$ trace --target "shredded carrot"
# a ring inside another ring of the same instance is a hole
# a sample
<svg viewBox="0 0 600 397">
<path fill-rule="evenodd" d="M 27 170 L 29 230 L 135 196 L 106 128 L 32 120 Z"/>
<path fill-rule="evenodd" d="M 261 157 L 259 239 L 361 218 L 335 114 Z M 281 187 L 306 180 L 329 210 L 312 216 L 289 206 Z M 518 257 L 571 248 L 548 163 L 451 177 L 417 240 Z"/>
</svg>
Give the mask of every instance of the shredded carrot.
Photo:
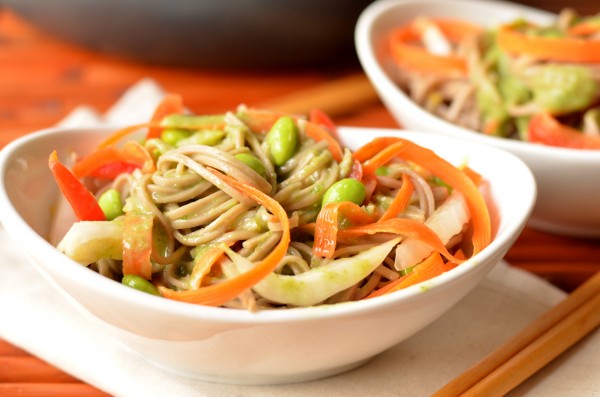
<svg viewBox="0 0 600 397">
<path fill-rule="evenodd" d="M 215 263 L 216 264 L 224 255 L 224 248 L 220 245 L 211 248 L 206 252 L 194 259 L 194 265 L 189 280 L 190 289 L 195 290 L 199 289 L 205 276 L 209 273 Z"/>
<path fill-rule="evenodd" d="M 141 129 L 150 127 L 152 124 L 144 123 L 145 124 L 140 124 L 128 126 L 120 129 L 116 130 L 106 137 L 97 147 L 97 149 L 101 149 L 113 146 L 120 142 L 126 137 Z"/>
<path fill-rule="evenodd" d="M 517 54 L 526 55 L 537 59 L 561 61 L 589 63 L 600 62 L 600 40 L 594 39 L 588 39 L 581 37 L 548 37 L 528 35 L 517 30 L 512 25 L 504 25 L 499 28 L 497 38 L 500 48 L 511 54 Z"/>
<path fill-rule="evenodd" d="M 466 175 L 471 179 L 476 186 L 482 185 L 483 179 L 482 175 L 477 172 L 470 167 L 466 165 L 463 165 L 458 168 Z"/>
<path fill-rule="evenodd" d="M 238 113 L 237 116 L 253 131 L 259 133 L 268 133 L 275 122 L 283 116 L 290 116 L 296 120 L 299 117 L 280 112 L 276 112 L 265 110 L 261 110 L 252 108 L 248 108 L 243 111 Z"/>
<path fill-rule="evenodd" d="M 568 34 L 572 36 L 589 36 L 600 32 L 600 25 L 597 21 L 594 22 L 587 20 L 579 23 L 573 26 L 568 29 Z"/>
<path fill-rule="evenodd" d="M 140 212 L 126 212 L 123 227 L 123 274 L 134 274 L 144 278 L 150 280 L 152 276 L 152 269 L 151 258 L 153 234 L 153 223 L 154 215 Z"/>
<path fill-rule="evenodd" d="M 328 142 L 330 152 L 332 153 L 334 159 L 338 162 L 342 160 L 343 155 L 343 151 L 337 139 L 329 132 L 324 128 L 314 123 L 306 122 L 305 125 L 305 131 L 306 135 L 310 137 L 316 141 L 324 141 Z"/>
<path fill-rule="evenodd" d="M 153 158 L 145 148 L 135 141 L 128 141 L 122 147 L 110 146 L 96 149 L 76 163 L 72 168 L 73 173 L 80 178 L 91 175 L 97 170 L 104 166 L 114 163 L 124 163 L 133 165 L 139 168 L 145 173 L 149 173 L 154 172 L 155 166 Z"/>
<path fill-rule="evenodd" d="M 415 187 L 406 173 L 402 175 L 402 185 L 392 202 L 388 208 L 379 220 L 379 222 L 394 218 L 405 209 L 409 202 Z"/>
<path fill-rule="evenodd" d="M 359 206 L 352 202 L 346 201 L 336 202 L 326 204 L 319 213 L 315 226 L 313 252 L 314 255 L 330 258 L 334 254 L 337 241 L 337 235 L 339 228 L 339 217 L 343 216 L 352 223 L 362 224 L 372 222 L 373 218 L 369 215 Z"/>
<path fill-rule="evenodd" d="M 417 44 L 420 40 L 420 31 L 416 24 L 408 24 L 395 29 L 389 37 L 390 48 L 392 57 L 397 64 L 408 69 L 418 72 L 425 72 L 451 76 L 456 75 L 463 76 L 467 74 L 468 69 L 466 60 L 461 56 L 452 54 L 448 55 L 438 55 L 430 53 L 427 49 L 422 46 Z M 434 19 L 432 21 L 441 31 L 448 40 L 455 43 L 469 36 L 477 34 L 481 32 L 481 28 L 463 21 Z"/>
<path fill-rule="evenodd" d="M 459 191 L 464 195 L 472 217 L 474 254 L 481 251 L 491 240 L 491 223 L 489 214 L 486 204 L 475 183 L 463 172 L 430 150 L 405 139 L 397 137 L 388 137 L 375 139 L 355 152 L 355 158 L 367 160 L 363 165 L 364 173 L 372 173 L 380 166 L 386 163 L 396 156 L 412 162 L 426 169 Z"/>
<path fill-rule="evenodd" d="M 250 186 L 242 183 L 229 176 L 214 170 L 209 170 L 222 181 L 261 204 L 278 218 L 282 229 L 282 236 L 279 242 L 269 254 L 252 269 L 237 276 L 217 284 L 201 287 L 196 290 L 180 291 L 174 291 L 164 287 L 159 287 L 160 294 L 170 299 L 206 305 L 217 306 L 228 302 L 256 284 L 273 271 L 286 254 L 290 241 L 290 227 L 287 214 L 278 202 L 269 196 Z"/>
<path fill-rule="evenodd" d="M 417 265 L 411 273 L 391 282 L 385 286 L 379 289 L 374 291 L 364 299 L 368 299 L 394 292 L 433 278 L 449 270 L 451 267 L 446 264 L 438 252 L 434 252 L 427 258 Z"/>
</svg>

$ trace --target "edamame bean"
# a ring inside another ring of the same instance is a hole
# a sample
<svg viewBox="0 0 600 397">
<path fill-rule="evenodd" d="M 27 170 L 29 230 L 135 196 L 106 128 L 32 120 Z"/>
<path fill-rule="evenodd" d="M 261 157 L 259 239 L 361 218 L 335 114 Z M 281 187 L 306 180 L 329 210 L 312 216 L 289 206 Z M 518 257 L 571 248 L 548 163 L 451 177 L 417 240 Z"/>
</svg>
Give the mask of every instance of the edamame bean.
<svg viewBox="0 0 600 397">
<path fill-rule="evenodd" d="M 123 214 L 123 204 L 120 193 L 114 189 L 108 189 L 98 198 L 98 203 L 104 214 L 107 220 L 112 220 Z"/>
<path fill-rule="evenodd" d="M 197 131 L 192 134 L 187 138 L 183 139 L 177 143 L 177 147 L 188 145 L 201 145 L 214 146 L 222 141 L 226 134 L 223 130 L 202 130 L 201 131 Z"/>
<path fill-rule="evenodd" d="M 217 128 L 215 127 L 224 123 L 224 115 L 200 115 L 178 114 L 172 114 L 162 118 L 161 125 L 168 128 L 195 130 L 208 129 Z"/>
<path fill-rule="evenodd" d="M 255 171 L 260 175 L 264 177 L 266 176 L 266 172 L 263 164 L 258 158 L 253 155 L 246 153 L 240 153 L 236 155 L 235 154 L 235 158 L 239 160 Z"/>
<path fill-rule="evenodd" d="M 157 288 L 147 280 L 137 275 L 131 274 L 126 274 L 122 279 L 122 284 L 126 285 L 137 290 L 154 295 L 161 296 Z"/>
<path fill-rule="evenodd" d="M 322 205 L 323 206 L 330 203 L 348 201 L 352 202 L 359 205 L 364 201 L 366 194 L 365 186 L 361 182 L 351 178 L 346 178 L 336 182 L 330 186 L 323 196 Z"/>
<path fill-rule="evenodd" d="M 174 129 L 168 128 L 170 129 L 164 129 L 161 134 L 161 140 L 168 144 L 174 146 L 180 141 L 187 138 L 191 135 L 191 131 L 179 129 Z"/>
<path fill-rule="evenodd" d="M 270 153 L 276 165 L 281 166 L 291 158 L 295 154 L 298 142 L 298 137 L 299 133 L 298 128 L 292 118 L 288 116 L 282 116 L 273 125 L 266 138 Z"/>
</svg>

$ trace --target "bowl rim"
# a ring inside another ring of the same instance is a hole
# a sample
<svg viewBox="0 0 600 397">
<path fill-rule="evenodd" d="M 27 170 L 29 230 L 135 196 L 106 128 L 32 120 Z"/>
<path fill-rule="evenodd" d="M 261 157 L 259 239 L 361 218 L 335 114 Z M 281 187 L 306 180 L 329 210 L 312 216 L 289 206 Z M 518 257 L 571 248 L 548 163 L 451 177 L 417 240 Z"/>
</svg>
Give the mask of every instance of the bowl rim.
<svg viewBox="0 0 600 397">
<path fill-rule="evenodd" d="M 425 291 L 435 290 L 463 277 L 475 267 L 488 260 L 496 251 L 500 250 L 521 232 L 534 206 L 537 190 L 534 177 L 527 165 L 515 155 L 497 148 L 432 133 L 393 129 L 358 127 L 340 127 L 340 131 L 374 130 L 394 133 L 401 136 L 426 136 L 433 141 L 462 141 L 465 145 L 496 153 L 514 163 L 515 167 L 520 168 L 528 190 L 523 193 L 523 205 L 519 206 L 512 219 L 506 222 L 505 229 L 492 238 L 492 242 L 478 254 L 455 268 L 432 279 L 393 293 L 373 299 L 301 308 L 293 308 L 282 310 L 266 310 L 255 312 L 243 310 L 204 306 L 175 301 L 141 293 L 130 288 L 126 288 L 113 280 L 103 277 L 65 256 L 27 224 L 12 205 L 5 188 L 7 170 L 13 158 L 35 141 L 58 134 L 80 134 L 93 131 L 106 134 L 115 127 L 86 128 L 69 128 L 55 127 L 34 132 L 16 139 L 5 146 L 0 152 L 0 204 L 4 209 L 0 214 L 0 221 L 9 235 L 17 244 L 25 256 L 25 248 L 17 236 L 28 239 L 27 247 L 36 246 L 38 254 L 48 259 L 50 263 L 63 263 L 65 267 L 63 272 L 64 277 L 91 285 L 95 289 L 101 289 L 106 293 L 156 311 L 189 318 L 217 321 L 223 323 L 252 324 L 261 324 L 285 322 L 302 322 L 321 319 L 334 319 L 340 317 L 355 316 L 392 306 L 401 301 L 410 301 L 415 299 Z M 30 260 L 39 271 L 47 274 L 46 270 L 36 263 Z"/>
<path fill-rule="evenodd" d="M 427 111 L 417 104 L 396 85 L 384 68 L 372 44 L 375 39 L 371 37 L 374 29 L 381 18 L 388 13 L 394 12 L 410 5 L 418 5 L 424 7 L 449 4 L 444 0 L 378 0 L 367 6 L 357 21 L 355 32 L 355 46 L 360 63 L 384 102 L 392 103 L 405 108 L 404 112 L 424 118 L 424 124 L 432 124 L 436 126 L 436 130 L 446 130 L 446 133 L 437 132 L 442 135 L 452 135 L 481 143 L 494 145 L 521 155 L 527 153 L 534 155 L 552 157 L 562 161 L 567 161 L 576 163 L 589 162 L 600 165 L 600 151 L 591 149 L 577 149 L 549 146 L 487 135 L 456 125 L 437 116 Z M 474 5 L 481 7 L 495 7 L 515 11 L 515 18 L 522 13 L 543 18 L 556 17 L 556 14 L 529 6 L 513 3 L 508 1 L 490 0 L 483 2 L 476 0 L 452 0 L 452 6 L 468 8 Z"/>
</svg>

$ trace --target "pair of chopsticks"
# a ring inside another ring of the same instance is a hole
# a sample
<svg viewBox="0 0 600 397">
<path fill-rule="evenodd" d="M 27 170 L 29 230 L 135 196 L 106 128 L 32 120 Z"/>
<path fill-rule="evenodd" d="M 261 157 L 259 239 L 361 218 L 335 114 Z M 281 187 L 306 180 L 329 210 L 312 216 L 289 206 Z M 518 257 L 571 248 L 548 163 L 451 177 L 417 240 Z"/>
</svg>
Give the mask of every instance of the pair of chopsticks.
<svg viewBox="0 0 600 397">
<path fill-rule="evenodd" d="M 600 325 L 600 271 L 557 305 L 530 324 L 505 344 L 493 351 L 486 357 L 433 394 L 434 397 L 467 396 L 503 396 L 520 384 L 593 330 Z"/>
</svg>

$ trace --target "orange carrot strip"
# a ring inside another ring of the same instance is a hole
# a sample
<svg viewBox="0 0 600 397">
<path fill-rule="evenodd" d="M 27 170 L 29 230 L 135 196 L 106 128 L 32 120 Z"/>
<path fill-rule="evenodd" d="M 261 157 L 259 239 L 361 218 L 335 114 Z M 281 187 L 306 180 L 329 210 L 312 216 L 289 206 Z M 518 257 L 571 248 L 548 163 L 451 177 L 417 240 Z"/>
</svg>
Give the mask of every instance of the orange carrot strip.
<svg viewBox="0 0 600 397">
<path fill-rule="evenodd" d="M 165 95 L 155 110 L 150 122 L 153 126 L 149 128 L 145 139 L 159 138 L 163 129 L 160 124 L 164 117 L 173 114 L 179 114 L 184 112 L 183 100 L 181 95 L 169 93 Z"/>
<path fill-rule="evenodd" d="M 600 40 L 594 39 L 588 39 L 580 37 L 548 37 L 527 35 L 514 29 L 511 25 L 504 25 L 499 28 L 497 38 L 499 46 L 505 51 L 511 54 L 521 54 L 545 60 L 576 62 L 589 63 L 600 62 Z"/>
<path fill-rule="evenodd" d="M 378 221 L 379 222 L 384 221 L 388 219 L 394 218 L 405 209 L 409 202 L 411 197 L 414 190 L 413 184 L 407 174 L 402 174 L 402 185 L 389 207 Z"/>
<path fill-rule="evenodd" d="M 252 187 L 244 184 L 227 175 L 211 169 L 210 171 L 223 182 L 238 190 L 262 205 L 279 219 L 282 229 L 282 237 L 273 250 L 251 270 L 240 274 L 234 278 L 226 280 L 220 283 L 202 287 L 196 290 L 180 291 L 174 291 L 163 287 L 159 287 L 161 294 L 170 299 L 205 305 L 219 306 L 233 299 L 256 284 L 273 271 L 286 254 L 290 241 L 290 228 L 287 214 L 278 202 L 267 195 Z"/>
<path fill-rule="evenodd" d="M 73 173 L 80 178 L 91 175 L 94 171 L 108 164 L 115 163 L 125 163 L 135 165 L 145 173 L 152 173 L 155 169 L 154 161 L 148 151 L 138 143 L 134 141 L 127 141 L 124 146 L 120 148 L 113 146 L 98 148 L 79 161 L 72 167 Z"/>
<path fill-rule="evenodd" d="M 568 29 L 568 34 L 572 36 L 587 36 L 595 34 L 600 32 L 600 24 L 596 21 L 585 20 L 573 26 Z"/>
<path fill-rule="evenodd" d="M 372 173 L 380 166 L 397 156 L 417 164 L 426 169 L 459 191 L 464 195 L 471 213 L 473 228 L 473 237 L 474 254 L 481 251 L 491 240 L 491 223 L 489 213 L 485 202 L 477 187 L 468 176 L 450 163 L 435 154 L 432 150 L 425 148 L 405 139 L 397 137 L 375 139 L 355 152 L 355 157 L 361 159 L 372 157 L 363 164 L 364 173 Z"/>
<path fill-rule="evenodd" d="M 145 124 L 140 124 L 128 126 L 114 131 L 100 143 L 97 147 L 97 149 L 101 149 L 113 146 L 118 143 L 126 137 L 143 128 L 151 127 L 149 123 L 143 123 Z"/>
<path fill-rule="evenodd" d="M 129 212 L 125 214 L 123 234 L 123 274 L 134 274 L 144 278 L 150 280 L 152 276 L 152 266 L 150 258 L 152 249 L 153 223 L 154 216 L 150 214 L 138 212 Z"/>
<path fill-rule="evenodd" d="M 395 29 L 390 36 L 389 40 L 391 53 L 393 59 L 400 66 L 418 72 L 424 72 L 450 76 L 455 75 L 463 76 L 467 74 L 468 69 L 466 60 L 462 56 L 454 55 L 438 55 L 428 52 L 426 48 L 417 44 L 420 40 L 421 35 L 415 24 L 408 24 Z M 435 23 L 449 41 L 456 43 L 468 36 L 481 33 L 481 28 L 462 21 L 436 19 L 431 21 Z"/>
<path fill-rule="evenodd" d="M 405 276 L 391 282 L 385 286 L 369 294 L 365 299 L 369 299 L 374 297 L 383 295 L 403 289 L 416 284 L 433 278 L 447 271 L 450 267 L 445 264 L 439 253 L 435 252 L 434 253 L 417 265 L 412 272 Z"/>
<path fill-rule="evenodd" d="M 330 258 L 334 255 L 337 239 L 337 235 L 339 228 L 339 216 L 342 215 L 352 223 L 366 223 L 370 222 L 374 219 L 369 215 L 359 206 L 354 203 L 347 201 L 326 204 L 320 211 L 315 224 L 315 230 L 313 250 L 313 255 Z"/>
<path fill-rule="evenodd" d="M 267 133 L 276 121 L 283 116 L 289 116 L 295 119 L 298 117 L 281 112 L 276 112 L 250 108 L 236 114 L 252 131 L 259 133 Z"/>
<path fill-rule="evenodd" d="M 211 248 L 206 252 L 194 259 L 194 266 L 191 274 L 189 280 L 190 289 L 195 290 L 199 289 L 205 276 L 209 273 L 213 265 L 219 261 L 224 255 L 224 251 L 222 246 L 216 246 Z"/>
<path fill-rule="evenodd" d="M 323 140 L 329 143 L 329 149 L 332 154 L 334 159 L 338 162 L 342 160 L 343 155 L 343 151 L 337 139 L 329 132 L 324 128 L 316 124 L 309 122 L 305 122 L 305 134 L 316 141 L 321 141 Z"/>
<path fill-rule="evenodd" d="M 467 165 L 464 165 L 459 167 L 460 170 L 473 181 L 475 185 L 480 186 L 483 181 L 483 177 L 479 173 L 475 171 Z"/>
</svg>

